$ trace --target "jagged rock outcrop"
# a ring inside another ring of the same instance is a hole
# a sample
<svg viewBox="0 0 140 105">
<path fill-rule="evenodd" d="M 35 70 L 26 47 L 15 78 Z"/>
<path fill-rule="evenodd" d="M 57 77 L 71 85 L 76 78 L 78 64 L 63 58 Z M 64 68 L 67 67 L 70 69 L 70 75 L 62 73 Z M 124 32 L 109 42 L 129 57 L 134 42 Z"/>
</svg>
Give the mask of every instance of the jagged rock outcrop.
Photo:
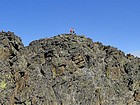
<svg viewBox="0 0 140 105">
<path fill-rule="evenodd" d="M 34 41 L 29 44 L 29 46 L 24 47 L 21 41 L 21 39 L 11 32 L 1 32 L 0 35 L 0 105 L 140 105 L 140 58 L 135 57 L 129 54 L 126 55 L 121 51 L 111 46 L 106 46 L 98 42 L 94 42 L 90 39 L 83 36 L 71 35 L 67 34 L 63 34 L 50 38 L 46 38 Z"/>
</svg>

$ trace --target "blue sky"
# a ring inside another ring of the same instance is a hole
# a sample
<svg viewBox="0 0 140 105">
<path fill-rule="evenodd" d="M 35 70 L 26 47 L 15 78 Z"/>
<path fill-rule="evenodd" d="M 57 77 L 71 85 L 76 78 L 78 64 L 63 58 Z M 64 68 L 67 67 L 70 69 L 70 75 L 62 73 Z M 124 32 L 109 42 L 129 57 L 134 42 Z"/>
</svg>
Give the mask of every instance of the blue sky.
<svg viewBox="0 0 140 105">
<path fill-rule="evenodd" d="M 0 0 L 0 30 L 11 31 L 13 32 L 21 38 L 24 44 L 24 45 L 28 45 L 31 41 L 36 40 L 41 38 L 50 37 L 60 34 L 65 33 L 69 33 L 69 28 L 74 27 L 77 34 L 80 35 L 84 35 L 96 41 L 102 42 L 105 45 L 110 45 L 118 48 L 126 53 L 131 53 L 140 56 L 140 4 L 140 0 Z"/>
</svg>

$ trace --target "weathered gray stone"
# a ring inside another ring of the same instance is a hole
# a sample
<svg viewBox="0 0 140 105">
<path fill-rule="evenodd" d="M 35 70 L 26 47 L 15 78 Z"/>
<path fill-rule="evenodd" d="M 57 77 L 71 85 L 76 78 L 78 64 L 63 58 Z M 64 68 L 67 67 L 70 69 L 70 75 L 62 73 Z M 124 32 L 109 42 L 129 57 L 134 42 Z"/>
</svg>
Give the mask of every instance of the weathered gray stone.
<svg viewBox="0 0 140 105">
<path fill-rule="evenodd" d="M 90 39 L 83 36 L 71 35 L 67 34 L 63 34 L 50 38 L 46 38 L 34 41 L 29 44 L 30 45 L 25 47 L 22 43 L 21 39 L 11 32 L 0 32 L 0 105 L 140 105 L 140 58 L 135 57 L 130 54 L 125 55 L 123 52 L 111 46 L 106 46 L 99 42 L 94 42 Z"/>
</svg>

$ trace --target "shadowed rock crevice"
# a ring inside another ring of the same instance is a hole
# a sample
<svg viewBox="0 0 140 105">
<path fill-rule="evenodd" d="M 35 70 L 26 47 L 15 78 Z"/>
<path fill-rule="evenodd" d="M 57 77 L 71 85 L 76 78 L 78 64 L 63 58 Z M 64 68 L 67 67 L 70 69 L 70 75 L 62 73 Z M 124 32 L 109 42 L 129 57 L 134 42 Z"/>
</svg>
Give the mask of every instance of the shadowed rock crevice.
<svg viewBox="0 0 140 105">
<path fill-rule="evenodd" d="M 33 41 L 27 46 L 25 48 L 20 38 L 16 36 L 13 32 L 0 32 L 0 105 L 140 105 L 140 58 L 134 56 L 130 54 L 126 54 L 120 50 L 111 46 L 106 46 L 99 42 L 94 42 L 89 38 L 82 36 L 66 34 L 62 34 L 51 38 L 45 38 Z"/>
</svg>

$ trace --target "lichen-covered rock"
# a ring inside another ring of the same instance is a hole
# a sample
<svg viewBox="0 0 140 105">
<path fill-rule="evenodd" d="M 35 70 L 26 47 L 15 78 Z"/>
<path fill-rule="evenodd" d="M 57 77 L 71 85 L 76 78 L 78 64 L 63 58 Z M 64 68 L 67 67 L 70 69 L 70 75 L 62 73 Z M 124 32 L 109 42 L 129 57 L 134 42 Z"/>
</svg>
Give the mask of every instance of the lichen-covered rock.
<svg viewBox="0 0 140 105">
<path fill-rule="evenodd" d="M 0 105 L 140 105 L 140 58 L 135 57 L 130 54 L 125 55 L 123 52 L 111 46 L 106 46 L 98 42 L 94 42 L 90 39 L 83 36 L 71 35 L 67 34 L 63 34 L 50 38 L 46 38 L 34 41 L 29 44 L 29 46 L 24 47 L 21 41 L 21 39 L 11 32 L 0 32 Z"/>
</svg>

